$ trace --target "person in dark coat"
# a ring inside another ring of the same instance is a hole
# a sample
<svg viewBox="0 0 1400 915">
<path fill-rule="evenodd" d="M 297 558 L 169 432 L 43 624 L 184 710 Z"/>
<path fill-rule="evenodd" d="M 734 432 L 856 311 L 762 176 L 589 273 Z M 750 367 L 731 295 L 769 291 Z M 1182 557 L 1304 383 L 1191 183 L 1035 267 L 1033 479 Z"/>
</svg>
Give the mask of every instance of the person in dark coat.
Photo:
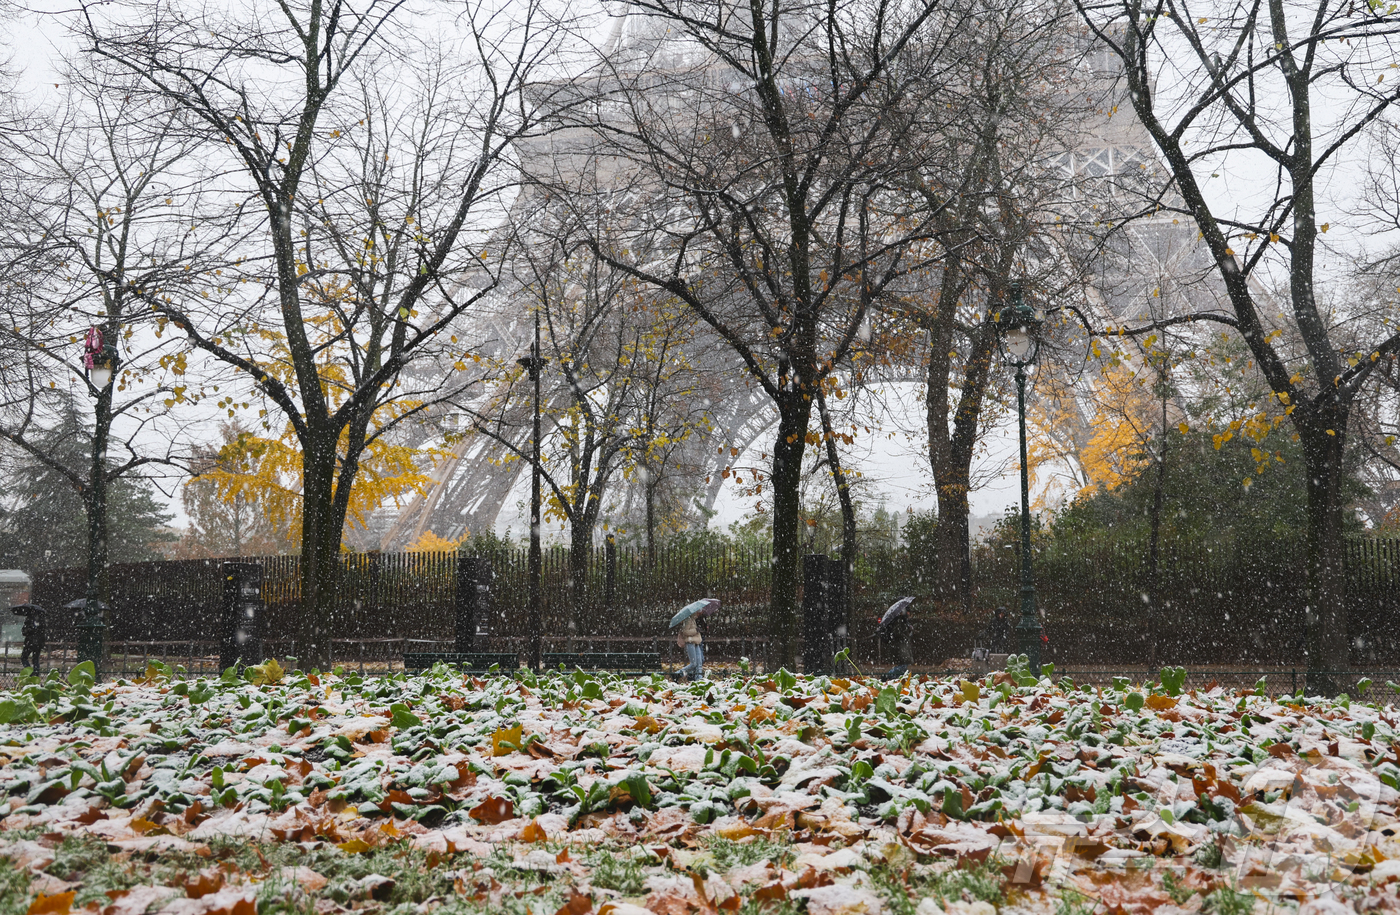
<svg viewBox="0 0 1400 915">
<path fill-rule="evenodd" d="M 1011 629 L 1006 606 L 999 606 L 995 610 L 991 619 L 982 634 L 981 641 L 991 654 L 1009 654 Z"/>
<path fill-rule="evenodd" d="M 37 671 L 46 640 L 44 610 L 36 604 L 26 604 L 13 608 L 13 613 L 24 617 L 24 622 L 22 627 L 23 643 L 21 658 L 21 667 L 29 667 Z"/>
<path fill-rule="evenodd" d="M 912 649 L 911 645 L 912 623 L 907 611 L 888 615 L 886 619 L 877 627 L 876 636 L 889 647 L 897 665 L 881 676 L 882 680 L 894 680 L 906 673 L 912 663 Z"/>
</svg>

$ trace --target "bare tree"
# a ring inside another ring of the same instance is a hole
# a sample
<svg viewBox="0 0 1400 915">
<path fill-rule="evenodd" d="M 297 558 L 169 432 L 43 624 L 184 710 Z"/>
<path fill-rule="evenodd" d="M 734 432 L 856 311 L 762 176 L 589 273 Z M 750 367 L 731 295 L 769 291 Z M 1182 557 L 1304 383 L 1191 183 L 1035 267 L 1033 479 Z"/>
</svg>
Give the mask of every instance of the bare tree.
<svg viewBox="0 0 1400 915">
<path fill-rule="evenodd" d="M 926 130 L 912 123 L 909 138 L 924 154 L 908 158 L 921 166 L 905 178 L 937 221 L 938 258 L 917 282 L 910 283 L 889 310 L 914 325 L 927 348 L 905 353 L 922 357 L 926 446 L 938 498 L 937 569 L 931 570 L 936 598 L 971 609 L 972 596 L 968 520 L 973 461 L 987 425 L 984 404 L 1000 388 L 994 362 L 997 340 L 996 318 L 1010 281 L 1019 279 L 1052 300 L 1081 281 L 1068 254 L 1085 228 L 1078 214 L 1090 209 L 1073 168 L 1064 166 L 1087 127 L 1097 125 L 1091 113 L 1103 87 L 1094 86 L 1080 67 L 1085 49 L 1070 6 L 1037 7 L 1033 16 L 1023 3 L 974 0 L 963 5 L 969 23 L 945 54 L 956 66 L 938 97 L 959 117 Z"/>
<path fill-rule="evenodd" d="M 1309 598 L 1305 621 L 1310 690 L 1332 691 L 1349 664 L 1343 559 L 1344 459 L 1356 397 L 1374 373 L 1400 352 L 1400 334 L 1391 328 L 1347 344 L 1318 294 L 1320 264 L 1330 220 L 1325 175 L 1400 96 L 1400 89 L 1381 81 L 1396 53 L 1394 34 L 1400 19 L 1385 7 L 1360 7 L 1323 0 L 1301 5 L 1278 0 L 1218 4 L 1202 10 L 1173 0 L 1121 0 L 1096 5 L 1079 1 L 1082 18 L 1123 65 L 1130 104 L 1163 156 L 1181 202 L 1177 210 L 1194 221 L 1223 281 L 1231 314 L 1209 316 L 1233 325 L 1243 338 L 1280 411 L 1286 413 L 1303 449 L 1308 488 L 1307 563 Z M 1285 290 L 1276 302 L 1269 296 L 1272 275 Z M 1222 188 L 1216 176 L 1230 176 L 1235 188 Z"/>
<path fill-rule="evenodd" d="M 469 347 L 451 335 L 459 317 L 496 284 L 502 251 L 486 250 L 484 233 L 498 222 L 512 177 L 512 145 L 535 129 L 548 92 L 526 92 L 536 68 L 549 59 L 556 33 L 536 2 L 494 14 L 470 4 L 452 21 L 413 18 L 404 3 L 305 0 L 265 9 L 187 11 L 161 2 L 141 5 L 108 22 L 92 7 L 82 28 L 94 65 L 141 80 L 146 105 L 180 110 L 211 156 L 226 156 L 231 207 L 217 217 L 251 229 L 246 258 L 208 307 L 179 308 L 155 288 L 146 290 L 149 303 L 183 330 L 192 345 L 240 372 L 292 428 L 302 453 L 301 624 L 298 653 L 313 664 L 326 665 L 341 535 L 364 450 L 399 424 L 472 383 L 471 373 L 451 371 Z M 463 38 L 452 50 L 425 47 L 414 30 L 455 31 Z M 435 360 L 449 369 L 445 375 L 404 371 L 419 360 Z"/>
<path fill-rule="evenodd" d="M 1 137 L 12 186 L 6 197 L 4 283 L 6 316 L 0 331 L 0 344 L 7 352 L 3 394 L 0 398 L 0 436 L 67 483 L 79 494 L 86 516 L 87 597 L 94 601 L 105 596 L 108 549 L 107 489 L 115 481 L 179 462 L 177 430 L 169 408 L 200 397 L 205 387 L 185 377 L 186 355 L 179 342 L 162 334 L 144 299 L 144 291 L 159 285 L 173 301 L 196 294 L 187 277 L 216 265 L 224 245 L 180 229 L 196 206 L 205 172 L 193 159 L 193 145 L 182 134 L 178 116 L 142 117 L 128 94 L 103 92 L 79 75 L 71 75 L 64 102 L 54 114 Z M 81 455 L 49 434 L 88 396 L 93 402 L 91 448 Z M 111 380 L 101 384 L 84 360 L 106 366 Z"/>
<path fill-rule="evenodd" d="M 540 319 L 544 390 L 541 408 L 547 423 L 538 470 L 547 491 L 547 514 L 568 523 L 570 567 L 575 614 L 586 605 L 586 569 L 600 522 L 615 499 L 613 491 L 618 475 L 641 472 L 650 507 L 669 455 L 690 431 L 689 424 L 704 408 L 668 406 L 663 400 L 686 400 L 692 392 L 684 387 L 695 375 L 688 359 L 695 353 L 692 316 L 664 303 L 635 277 L 602 261 L 586 246 L 545 195 L 535 193 L 518 203 L 513 217 L 520 242 L 511 260 L 509 285 L 502 289 L 512 311 L 524 306 Z M 533 387 L 527 374 L 502 363 L 503 383 L 485 403 L 472 409 L 475 432 L 486 435 L 519 460 L 534 460 L 526 431 L 533 418 Z M 569 621 L 573 632 L 583 631 L 587 622 L 576 617 Z M 654 517 L 648 512 L 648 530 L 654 530 Z"/>
<path fill-rule="evenodd" d="M 901 143 L 909 121 L 886 116 L 894 104 L 928 97 L 948 64 L 935 53 L 920 53 L 924 67 L 894 67 L 915 45 L 943 45 L 964 24 L 957 13 L 940 19 L 938 3 L 826 5 L 758 1 L 741 8 L 718 2 L 673 3 L 668 0 L 634 0 L 594 78 L 602 99 L 590 129 L 614 182 L 598 184 L 606 206 L 625 214 L 624 231 L 590 241 L 603 259 L 689 306 L 725 344 L 740 371 L 763 390 L 778 412 L 777 435 L 768 457 L 773 510 L 772 620 L 780 661 L 795 663 L 799 551 L 798 522 L 803 454 L 819 438 L 809 429 L 815 391 L 847 356 L 872 302 L 910 271 L 911 239 L 926 238 L 936 227 L 899 186 L 890 163 L 907 154 Z M 927 104 L 922 116 L 936 122 L 946 114 Z"/>
</svg>

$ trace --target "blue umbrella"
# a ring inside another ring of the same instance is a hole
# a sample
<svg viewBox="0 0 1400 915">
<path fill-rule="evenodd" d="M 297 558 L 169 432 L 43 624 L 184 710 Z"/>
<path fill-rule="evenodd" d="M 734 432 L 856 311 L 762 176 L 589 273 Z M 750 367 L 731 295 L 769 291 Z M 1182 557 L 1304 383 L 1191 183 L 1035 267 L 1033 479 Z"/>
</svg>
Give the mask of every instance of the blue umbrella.
<svg viewBox="0 0 1400 915">
<path fill-rule="evenodd" d="M 879 620 L 878 624 L 881 628 L 898 617 L 907 613 L 907 609 L 914 600 L 914 597 L 905 597 L 898 600 L 888 608 Z"/>
<path fill-rule="evenodd" d="M 679 625 L 692 616 L 705 616 L 716 612 L 720 606 L 720 600 L 713 598 L 706 598 L 692 602 L 681 609 L 672 619 L 668 627 L 672 628 Z"/>
</svg>

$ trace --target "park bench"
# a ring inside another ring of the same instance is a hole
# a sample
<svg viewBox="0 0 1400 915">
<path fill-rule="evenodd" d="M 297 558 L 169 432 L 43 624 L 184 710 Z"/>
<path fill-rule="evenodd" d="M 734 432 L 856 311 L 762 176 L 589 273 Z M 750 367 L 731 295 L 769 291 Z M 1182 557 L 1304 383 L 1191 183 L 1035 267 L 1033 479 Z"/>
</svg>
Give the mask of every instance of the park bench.
<svg viewBox="0 0 1400 915">
<path fill-rule="evenodd" d="M 565 670 L 604 670 L 620 672 L 655 672 L 661 670 L 659 659 L 655 653 L 645 652 L 556 652 L 542 654 L 542 666 L 546 669 L 558 669 L 561 664 Z"/>
<path fill-rule="evenodd" d="M 518 656 L 513 652 L 425 652 L 411 653 L 405 652 L 403 658 L 405 671 L 425 671 L 440 663 L 458 667 L 465 670 L 486 671 L 494 665 L 503 671 L 513 670 L 519 666 Z"/>
</svg>

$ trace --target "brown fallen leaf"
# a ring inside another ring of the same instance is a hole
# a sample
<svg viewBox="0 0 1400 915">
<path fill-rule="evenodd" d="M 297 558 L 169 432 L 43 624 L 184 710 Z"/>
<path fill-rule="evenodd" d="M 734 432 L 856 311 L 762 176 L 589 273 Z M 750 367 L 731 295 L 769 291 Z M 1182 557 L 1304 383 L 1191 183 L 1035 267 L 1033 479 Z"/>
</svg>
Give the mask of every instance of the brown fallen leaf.
<svg viewBox="0 0 1400 915">
<path fill-rule="evenodd" d="M 537 818 L 532 818 L 530 822 L 522 829 L 520 836 L 521 840 L 530 843 L 547 841 L 548 837 L 546 831 L 538 822 Z"/>
<path fill-rule="evenodd" d="M 591 896 L 576 892 L 571 893 L 569 900 L 556 911 L 555 915 L 587 915 L 593 908 Z"/>
<path fill-rule="evenodd" d="M 103 819 L 107 819 L 107 814 L 95 806 L 89 806 L 85 811 L 78 816 L 73 820 L 84 825 L 91 825 L 96 822 Z"/>
<path fill-rule="evenodd" d="M 135 832 L 140 835 L 170 835 L 170 830 L 163 826 L 143 817 L 133 817 L 129 823 L 129 827 Z"/>
<path fill-rule="evenodd" d="M 509 799 L 495 796 L 488 798 L 469 811 L 469 817 L 487 825 L 497 825 L 515 817 L 513 801 Z"/>
<path fill-rule="evenodd" d="M 214 870 L 215 871 L 202 872 L 191 878 L 186 879 L 183 884 L 187 898 L 198 899 L 210 895 L 222 889 L 225 883 L 225 875 L 222 871 Z"/>
</svg>

